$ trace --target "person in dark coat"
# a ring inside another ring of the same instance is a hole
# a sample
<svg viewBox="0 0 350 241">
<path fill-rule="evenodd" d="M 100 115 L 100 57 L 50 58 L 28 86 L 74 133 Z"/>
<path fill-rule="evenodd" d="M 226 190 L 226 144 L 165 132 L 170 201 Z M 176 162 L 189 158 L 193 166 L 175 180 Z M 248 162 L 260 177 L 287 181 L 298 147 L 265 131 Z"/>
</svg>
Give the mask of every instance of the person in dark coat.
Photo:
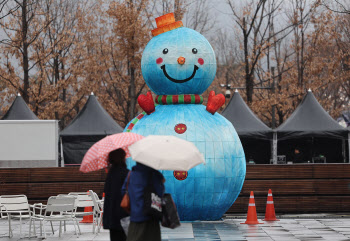
<svg viewBox="0 0 350 241">
<path fill-rule="evenodd" d="M 165 190 L 164 185 L 165 180 L 162 174 L 158 171 L 142 164 L 137 163 L 132 169 L 129 180 L 128 189 L 129 196 L 130 200 L 131 211 L 130 216 L 130 223 L 128 233 L 127 241 L 161 241 L 161 237 L 159 220 L 155 220 L 148 216 L 144 214 L 144 196 L 145 188 L 149 185 L 153 185 L 154 191 L 159 197 L 163 196 Z M 123 195 L 126 190 L 126 184 L 127 180 L 126 178 L 122 190 Z"/>
<path fill-rule="evenodd" d="M 122 198 L 121 191 L 123 183 L 128 174 L 128 170 L 126 166 L 125 160 L 126 152 L 122 149 L 118 149 L 109 153 L 109 160 L 110 166 L 106 180 L 104 188 L 105 196 L 104 204 L 103 225 L 104 229 L 110 229 L 110 240 L 122 241 L 126 241 L 126 236 L 119 220 L 129 215 L 120 207 L 120 205 Z"/>
<path fill-rule="evenodd" d="M 304 158 L 305 158 L 302 151 L 301 152 L 300 148 L 296 147 L 294 150 L 293 157 L 293 163 L 302 163 L 304 162 Z"/>
</svg>

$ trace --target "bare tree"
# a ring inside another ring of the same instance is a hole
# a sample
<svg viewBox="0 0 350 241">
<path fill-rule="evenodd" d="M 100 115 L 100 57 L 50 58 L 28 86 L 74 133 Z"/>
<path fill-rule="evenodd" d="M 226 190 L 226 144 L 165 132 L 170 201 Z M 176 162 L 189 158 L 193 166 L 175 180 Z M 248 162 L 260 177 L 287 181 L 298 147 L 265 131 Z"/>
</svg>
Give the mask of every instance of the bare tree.
<svg viewBox="0 0 350 241">
<path fill-rule="evenodd" d="M 292 8 L 291 14 L 288 16 L 291 23 L 293 23 L 293 31 L 294 41 L 296 53 L 296 62 L 298 73 L 298 83 L 301 88 L 305 88 L 304 76 L 304 72 L 306 65 L 305 49 L 306 47 L 306 32 L 309 27 L 312 17 L 312 13 L 314 12 L 315 8 L 312 6 L 309 7 L 309 4 L 307 0 L 290 0 Z"/>
<path fill-rule="evenodd" d="M 141 61 L 141 51 L 148 42 L 150 34 L 150 29 L 149 22 L 145 19 L 149 18 L 146 10 L 148 2 L 147 0 L 129 0 L 122 3 L 114 3 L 110 5 L 106 15 L 111 21 L 111 27 L 110 31 L 106 32 L 105 39 L 101 39 L 99 50 L 104 57 L 100 58 L 105 67 L 104 68 L 107 74 L 102 78 L 103 84 L 109 97 L 113 99 L 124 114 L 121 121 L 126 125 L 131 119 L 135 117 L 137 111 L 136 107 L 138 94 L 139 95 L 145 86 L 145 82 L 142 80 L 140 63 Z M 117 44 L 114 39 L 119 39 Z"/>
<path fill-rule="evenodd" d="M 19 7 L 19 5 L 13 3 L 13 1 L 9 0 L 0 0 L 0 20 L 7 17 L 8 16 L 12 13 L 16 11 Z"/>
<path fill-rule="evenodd" d="M 337 13 L 346 14 L 350 15 L 350 3 L 345 0 L 330 0 L 332 1 L 326 0 L 318 0 L 318 3 L 322 4 L 324 6 L 328 9 L 332 11 Z"/>
<path fill-rule="evenodd" d="M 243 8 L 239 9 L 235 6 L 232 0 L 227 0 L 229 6 L 232 12 L 232 16 L 234 21 L 240 28 L 243 39 L 242 50 L 243 48 L 244 58 L 245 79 L 247 100 L 250 104 L 253 100 L 254 77 L 258 61 L 264 56 L 271 45 L 270 40 L 285 30 L 281 30 L 272 34 L 269 30 L 271 21 L 274 14 L 280 7 L 284 0 L 272 0 L 270 3 L 266 0 L 249 1 Z M 284 28 L 290 27 L 289 25 Z M 274 42 L 277 43 L 278 39 Z M 269 8 L 266 6 L 269 5 Z"/>
<path fill-rule="evenodd" d="M 217 22 L 216 20 L 216 16 L 209 10 L 213 9 L 211 5 L 214 3 L 207 1 L 209 0 L 195 0 L 187 6 L 187 10 L 184 17 L 184 25 L 201 33 L 202 34 L 206 34 L 212 31 Z"/>
<path fill-rule="evenodd" d="M 51 20 L 50 25 L 45 30 L 45 34 L 41 41 L 37 43 L 37 54 L 39 59 L 40 53 L 46 49 L 48 53 L 47 58 L 39 63 L 41 75 L 44 75 L 43 80 L 46 80 L 47 84 L 52 85 L 56 90 L 51 96 L 47 95 L 46 98 L 41 98 L 39 105 L 40 104 L 50 100 L 58 101 L 60 99 L 63 103 L 67 103 L 67 89 L 73 77 L 67 60 L 71 54 L 71 50 L 76 46 L 78 39 L 78 35 L 76 26 L 79 20 L 79 14 L 82 14 L 87 5 L 85 1 L 53 0 L 45 0 L 42 7 L 46 15 L 47 20 Z M 65 128 L 65 119 L 70 113 L 66 111 L 64 115 L 60 115 L 58 109 L 55 112 L 55 119 L 60 120 L 60 127 Z M 76 99 L 75 107 L 86 93 L 79 93 L 80 98 Z M 76 91 L 75 94 L 79 94 Z"/>
<path fill-rule="evenodd" d="M 0 23 L 6 36 L 4 40 L 2 41 L 10 55 L 15 51 L 21 56 L 19 60 L 23 71 L 22 79 L 23 85 L 19 86 L 19 82 L 15 83 L 14 80 L 9 78 L 2 74 L 0 78 L 8 82 L 13 86 L 17 87 L 21 93 L 25 101 L 29 103 L 30 76 L 29 74 L 38 62 L 31 62 L 31 55 L 30 48 L 42 33 L 46 27 L 50 24 L 51 20 L 44 23 L 40 17 L 44 14 L 39 10 L 42 3 L 41 1 L 29 0 L 23 0 L 21 1 L 16 1 L 9 6 L 7 6 L 7 9 L 11 8 L 8 12 L 9 19 L 5 18 Z M 11 56 L 8 55 L 6 61 L 6 67 L 11 69 Z"/>
<path fill-rule="evenodd" d="M 230 36 L 228 32 L 222 29 L 218 29 L 220 30 L 216 31 L 212 40 L 214 50 L 215 50 L 217 61 L 217 68 L 216 79 L 218 80 L 218 84 L 225 84 L 226 86 L 230 85 L 235 86 L 242 86 L 242 81 L 244 77 L 242 74 L 242 65 L 241 63 L 243 59 L 241 53 L 237 44 L 240 40 L 232 41 L 232 39 L 237 35 Z M 216 83 L 214 80 L 214 84 Z"/>
<path fill-rule="evenodd" d="M 183 19 L 183 16 L 189 3 L 186 2 L 188 1 L 182 0 L 153 0 L 148 3 L 148 4 L 147 8 L 145 10 L 149 13 L 153 14 L 153 16 L 157 17 L 169 13 L 174 12 L 175 17 L 176 21 L 179 21 Z M 152 16 L 153 19 L 148 19 L 151 23 L 151 25 L 154 20 Z M 153 23 L 152 27 L 155 28 L 155 26 Z"/>
</svg>

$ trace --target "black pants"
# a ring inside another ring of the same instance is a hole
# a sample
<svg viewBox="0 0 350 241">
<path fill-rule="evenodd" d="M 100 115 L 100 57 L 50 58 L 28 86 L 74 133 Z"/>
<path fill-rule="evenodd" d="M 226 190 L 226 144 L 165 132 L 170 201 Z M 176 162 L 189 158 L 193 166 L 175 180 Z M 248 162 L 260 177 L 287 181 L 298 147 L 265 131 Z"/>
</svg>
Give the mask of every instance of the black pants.
<svg viewBox="0 0 350 241">
<path fill-rule="evenodd" d="M 143 222 L 139 223 L 131 222 L 128 231 L 128 236 L 127 240 L 130 241 L 161 241 L 161 234 L 159 221 L 151 220 Z"/>
<path fill-rule="evenodd" d="M 110 229 L 110 240 L 113 241 L 126 241 L 126 236 L 123 230 L 121 229 Z"/>
</svg>

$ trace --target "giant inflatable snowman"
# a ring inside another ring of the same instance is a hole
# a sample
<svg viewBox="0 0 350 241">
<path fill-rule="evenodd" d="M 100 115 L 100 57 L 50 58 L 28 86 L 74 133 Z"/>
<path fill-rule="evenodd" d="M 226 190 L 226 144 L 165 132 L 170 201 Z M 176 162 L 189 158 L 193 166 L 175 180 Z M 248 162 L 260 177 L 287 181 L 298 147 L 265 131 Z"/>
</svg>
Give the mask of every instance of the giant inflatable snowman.
<svg viewBox="0 0 350 241">
<path fill-rule="evenodd" d="M 181 171 L 162 171 L 166 180 L 165 184 L 166 192 L 171 193 L 177 206 L 180 219 L 184 221 L 201 220 L 217 220 L 229 209 L 236 199 L 240 192 L 245 178 L 246 170 L 245 155 L 239 138 L 232 124 L 227 119 L 215 112 L 226 102 L 222 94 L 216 95 L 212 90 L 209 97 L 207 106 L 202 105 L 203 99 L 201 95 L 210 85 L 214 79 L 216 71 L 216 60 L 214 52 L 211 46 L 204 36 L 193 30 L 183 27 L 181 21 L 176 22 L 172 13 L 156 18 L 157 28 L 152 31 L 153 37 L 147 45 L 143 53 L 141 65 L 143 77 L 151 90 L 157 95 L 154 101 L 159 105 L 155 106 L 151 93 L 139 96 L 138 101 L 144 111 L 130 122 L 126 127 L 125 131 L 145 135 L 172 135 L 193 142 L 205 157 L 206 165 L 200 164 L 187 172 Z M 128 166 L 133 165 L 134 161 L 129 161 Z"/>
</svg>

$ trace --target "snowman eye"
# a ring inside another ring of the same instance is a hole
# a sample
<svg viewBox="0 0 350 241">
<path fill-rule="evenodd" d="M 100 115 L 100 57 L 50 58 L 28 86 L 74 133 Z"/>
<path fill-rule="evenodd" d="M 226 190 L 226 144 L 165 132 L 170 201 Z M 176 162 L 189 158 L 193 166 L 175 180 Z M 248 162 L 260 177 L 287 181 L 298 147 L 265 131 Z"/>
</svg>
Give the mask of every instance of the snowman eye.
<svg viewBox="0 0 350 241">
<path fill-rule="evenodd" d="M 167 54 L 168 53 L 168 49 L 166 47 L 163 51 L 163 54 Z"/>
<path fill-rule="evenodd" d="M 193 54 L 197 54 L 198 50 L 195 48 L 193 48 L 192 51 Z"/>
</svg>

